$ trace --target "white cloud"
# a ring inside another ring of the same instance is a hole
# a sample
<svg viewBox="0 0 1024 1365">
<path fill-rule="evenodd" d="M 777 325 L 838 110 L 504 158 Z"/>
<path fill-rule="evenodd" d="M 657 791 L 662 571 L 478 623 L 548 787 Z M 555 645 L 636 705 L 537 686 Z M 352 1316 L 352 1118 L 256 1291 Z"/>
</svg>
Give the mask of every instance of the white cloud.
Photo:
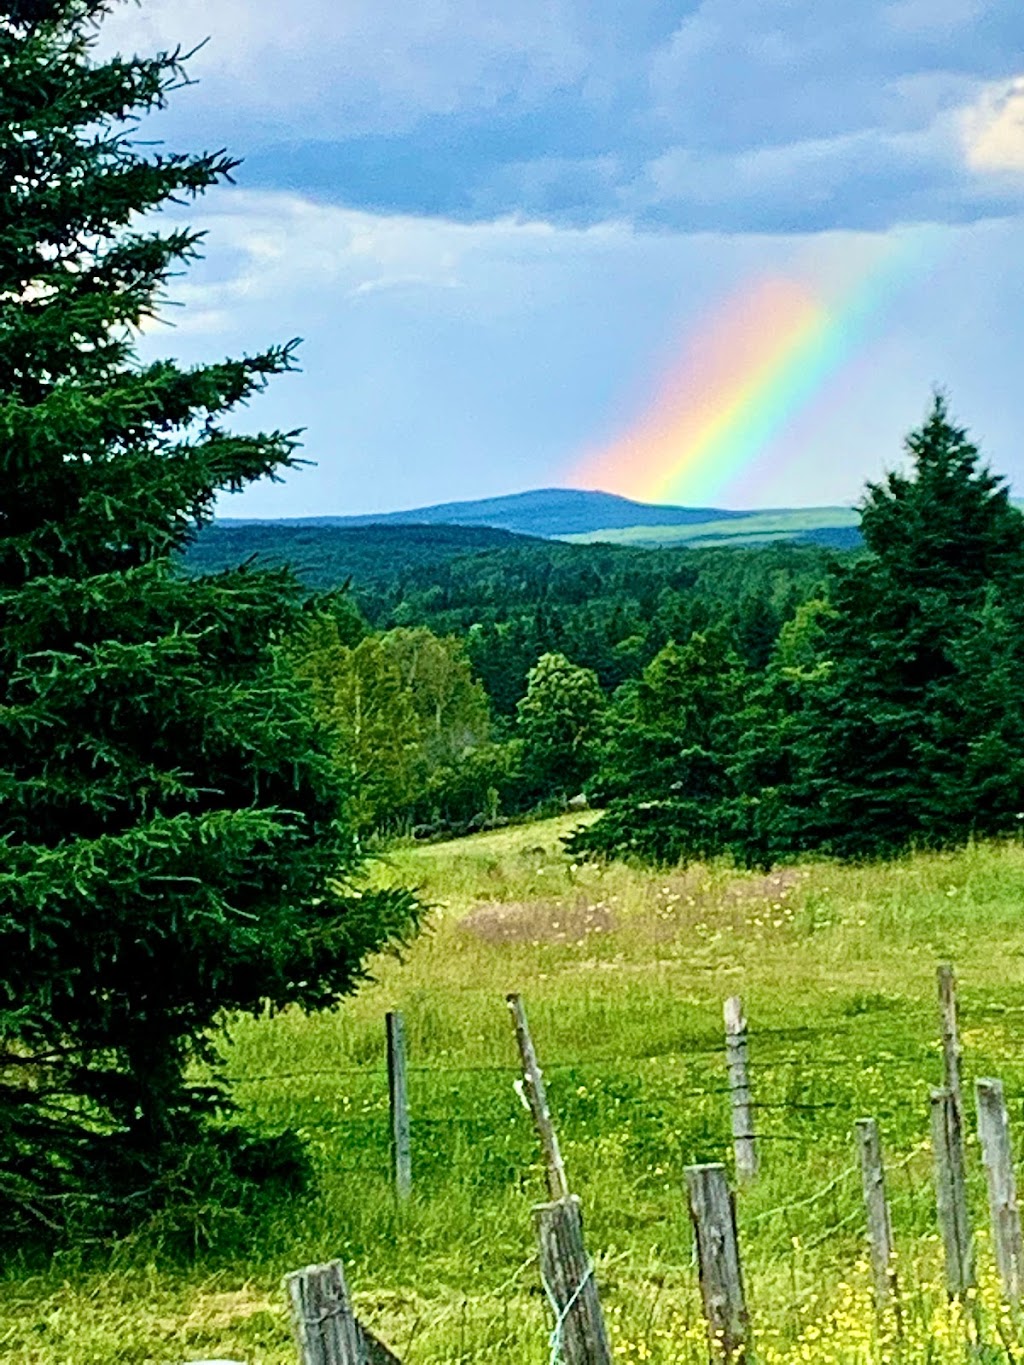
<svg viewBox="0 0 1024 1365">
<path fill-rule="evenodd" d="M 920 130 L 897 132 L 873 129 L 825 138 L 811 138 L 728 153 L 674 147 L 651 161 L 630 189 L 629 207 L 642 211 L 653 208 L 664 212 L 673 206 L 679 218 L 689 212 L 692 222 L 702 226 L 712 218 L 736 231 L 752 231 L 761 223 L 767 228 L 814 231 L 832 227 L 835 204 L 845 202 L 844 225 L 854 229 L 872 229 L 942 217 L 943 175 L 947 182 L 960 174 L 959 158 L 950 149 L 950 118 L 944 115 Z M 923 175 L 928 177 L 932 190 L 915 202 L 914 191 Z M 899 185 L 902 202 L 897 213 L 892 202 L 892 186 Z"/>
<path fill-rule="evenodd" d="M 290 0 L 283 15 L 280 0 L 148 0 L 118 5 L 106 27 L 106 47 L 147 51 L 210 40 L 189 65 L 198 85 L 176 93 L 168 110 L 156 115 L 146 134 L 176 146 L 226 146 L 248 160 L 250 183 L 306 190 L 349 204 L 475 219 L 521 212 L 582 224 L 632 213 L 636 222 L 677 228 L 803 230 L 877 226 L 927 218 L 954 222 L 1001 212 L 1020 199 L 1015 105 L 1000 86 L 977 113 L 967 165 L 959 116 L 987 80 L 1004 74 L 1024 27 L 1018 0 L 695 0 L 630 5 L 605 0 Z"/>
<path fill-rule="evenodd" d="M 402 130 L 424 114 L 448 114 L 463 108 L 488 108 L 509 94 L 537 94 L 578 79 L 587 60 L 565 0 L 391 0 L 290 0 L 284 10 L 278 0 L 150 0 L 141 7 L 123 3 L 103 26 L 104 49 L 148 53 L 209 41 L 188 66 L 200 83 L 197 90 L 176 96 L 175 108 L 212 110 L 220 126 L 302 140 Z"/>
<path fill-rule="evenodd" d="M 1024 76 L 1018 76 L 1014 81 L 989 86 L 975 103 L 964 112 L 962 124 L 966 162 L 973 171 L 984 173 L 1024 173 Z"/>
<path fill-rule="evenodd" d="M 478 305 L 484 296 L 496 315 L 533 307 L 537 301 L 537 285 L 546 263 L 576 252 L 581 259 L 602 254 L 636 238 L 628 226 L 611 224 L 576 230 L 558 229 L 546 223 L 506 219 L 477 224 L 405 215 L 382 215 L 315 202 L 296 194 L 234 190 L 218 194 L 200 208 L 183 211 L 189 222 L 198 222 L 207 234 L 207 261 L 173 292 L 175 302 L 186 307 L 171 318 L 179 332 L 210 332 L 213 318 L 230 318 L 239 308 L 310 298 L 354 299 L 374 294 L 412 291 L 429 295 L 427 305 L 444 310 L 444 294 L 470 288 Z M 515 277 L 531 278 L 531 288 L 514 287 Z"/>
</svg>

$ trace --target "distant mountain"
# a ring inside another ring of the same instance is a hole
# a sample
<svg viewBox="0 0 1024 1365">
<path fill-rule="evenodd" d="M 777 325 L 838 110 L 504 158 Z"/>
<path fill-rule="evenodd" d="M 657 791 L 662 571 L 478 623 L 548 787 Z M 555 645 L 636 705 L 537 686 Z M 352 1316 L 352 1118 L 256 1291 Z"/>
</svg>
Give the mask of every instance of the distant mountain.
<svg viewBox="0 0 1024 1365">
<path fill-rule="evenodd" d="M 276 525 L 355 527 L 374 525 L 443 525 L 492 527 L 517 534 L 553 538 L 634 527 L 680 526 L 745 517 L 750 514 L 719 509 L 645 504 L 606 492 L 569 489 L 543 489 L 488 499 L 447 503 L 399 512 L 353 516 L 329 516 L 279 520 Z M 239 519 L 220 519 L 218 524 L 223 527 L 260 524 Z"/>
</svg>

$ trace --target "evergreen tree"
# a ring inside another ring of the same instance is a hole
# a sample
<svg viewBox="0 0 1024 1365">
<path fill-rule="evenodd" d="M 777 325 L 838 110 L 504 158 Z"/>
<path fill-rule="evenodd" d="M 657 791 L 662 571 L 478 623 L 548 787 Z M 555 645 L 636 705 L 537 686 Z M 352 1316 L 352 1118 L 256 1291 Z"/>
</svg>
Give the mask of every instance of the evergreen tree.
<svg viewBox="0 0 1024 1365">
<path fill-rule="evenodd" d="M 638 682 L 624 685 L 614 702 L 600 769 L 588 789 L 607 810 L 597 823 L 572 837 L 573 853 L 628 854 L 664 864 L 718 850 L 726 836 L 733 790 L 730 768 L 739 740 L 739 720 L 747 686 L 747 675 L 724 630 L 693 634 L 684 646 L 669 643 L 649 664 Z"/>
<path fill-rule="evenodd" d="M 944 399 L 937 397 L 926 423 L 906 440 L 913 463 L 911 474 L 894 473 L 867 490 L 860 523 L 869 554 L 834 571 L 829 589 L 831 610 L 818 618 L 817 665 L 788 731 L 793 777 L 780 793 L 784 824 L 781 841 L 792 849 L 819 848 L 847 857 L 886 854 L 914 844 L 944 847 L 974 834 L 995 834 L 1016 828 L 1024 800 L 1024 723 L 1021 699 L 1024 694 L 1024 518 L 1011 503 L 1004 482 L 982 465 L 977 448 L 949 418 Z"/>
<path fill-rule="evenodd" d="M 157 311 L 169 277 L 196 256 L 199 239 L 191 230 L 155 230 L 143 215 L 228 179 L 235 163 L 223 154 L 154 153 L 133 143 L 134 119 L 161 105 L 185 74 L 176 55 L 98 61 L 94 45 L 106 0 L 0 0 L 0 1200 L 13 1222 L 55 1222 L 54 1194 L 87 1188 L 92 1216 L 145 1207 L 172 1185 L 179 1162 L 221 1149 L 201 1140 L 224 1097 L 185 1078 L 193 1057 L 215 1058 L 210 1030 L 231 1010 L 332 1006 L 362 977 L 366 956 L 410 929 L 415 909 L 409 896 L 352 891 L 359 858 L 341 789 L 303 685 L 278 645 L 299 623 L 301 607 L 287 575 L 236 571 L 191 581 L 175 573 L 170 558 L 211 515 L 215 496 L 295 464 L 293 435 L 232 436 L 220 419 L 291 364 L 290 347 L 196 369 L 138 362 L 132 347 L 141 325 Z"/>
<path fill-rule="evenodd" d="M 941 847 L 1018 830 L 1024 809 L 1024 517 L 1012 506 L 1004 482 L 986 469 L 964 430 L 950 421 L 944 400 L 938 396 L 924 425 L 907 438 L 913 468 L 868 488 L 860 519 L 867 553 L 834 566 L 823 596 L 805 601 L 782 631 L 769 666 L 754 685 L 743 683 L 736 658 L 714 657 L 701 634 L 684 650 L 666 649 L 616 705 L 616 723 L 595 792 L 610 799 L 606 815 L 571 841 L 573 852 L 623 853 L 666 862 L 726 854 L 743 863 L 763 865 L 812 850 L 847 858 L 891 855 L 913 846 Z"/>
</svg>

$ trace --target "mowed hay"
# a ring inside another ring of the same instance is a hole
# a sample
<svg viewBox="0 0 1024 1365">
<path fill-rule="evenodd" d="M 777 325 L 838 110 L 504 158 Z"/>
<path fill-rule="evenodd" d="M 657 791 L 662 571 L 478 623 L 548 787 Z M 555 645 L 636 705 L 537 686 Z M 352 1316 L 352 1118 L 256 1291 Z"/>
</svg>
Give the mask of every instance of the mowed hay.
<svg viewBox="0 0 1024 1365">
<path fill-rule="evenodd" d="M 610 934 L 617 925 L 611 910 L 602 903 L 593 903 L 583 896 L 572 902 L 538 900 L 523 902 L 488 902 L 471 911 L 460 921 L 459 928 L 489 944 L 526 943 L 582 943 L 590 934 Z"/>
</svg>

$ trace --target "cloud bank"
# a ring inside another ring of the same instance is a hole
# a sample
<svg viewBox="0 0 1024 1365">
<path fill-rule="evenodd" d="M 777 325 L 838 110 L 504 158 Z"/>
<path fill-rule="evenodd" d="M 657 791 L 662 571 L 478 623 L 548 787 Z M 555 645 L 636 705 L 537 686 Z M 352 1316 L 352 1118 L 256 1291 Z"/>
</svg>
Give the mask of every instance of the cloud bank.
<svg viewBox="0 0 1024 1365">
<path fill-rule="evenodd" d="M 1024 487 L 1019 359 L 1024 343 L 1024 287 L 1018 265 L 1024 246 L 1024 10 L 1016 0 L 593 0 L 291 0 L 285 14 L 276 0 L 148 0 L 119 7 L 103 39 L 106 49 L 149 51 L 210 40 L 190 64 L 199 84 L 181 92 L 145 133 L 181 147 L 226 145 L 244 158 L 240 191 L 217 192 L 191 216 L 209 229 L 208 260 L 178 288 L 175 332 L 154 328 L 143 344 L 197 359 L 302 335 L 304 369 L 254 404 L 253 422 L 307 429 L 307 451 L 319 464 L 276 488 L 251 490 L 231 507 L 257 516 L 374 510 L 559 483 L 581 457 L 636 421 L 700 316 L 767 274 L 799 278 L 827 295 L 895 241 L 908 250 L 906 275 L 879 304 L 860 349 L 786 431 L 784 457 L 762 472 L 761 504 L 844 502 L 899 457 L 901 436 L 921 415 L 933 384 L 944 385 L 997 464 Z"/>
<path fill-rule="evenodd" d="M 286 24 L 274 0 L 150 0 L 142 7 L 119 7 L 105 34 L 106 46 L 145 51 L 211 39 L 191 64 L 200 85 L 178 95 L 174 110 L 157 121 L 168 139 L 211 137 L 247 156 L 246 183 L 301 192 L 381 212 L 424 213 L 476 222 L 516 213 L 577 226 L 615 219 L 682 230 L 813 231 L 925 222 L 965 222 L 1022 211 L 1021 144 L 1020 54 L 1024 40 L 1024 11 L 1012 0 L 702 0 L 639 0 L 630 7 L 602 0 L 372 0 L 291 0 Z"/>
</svg>

